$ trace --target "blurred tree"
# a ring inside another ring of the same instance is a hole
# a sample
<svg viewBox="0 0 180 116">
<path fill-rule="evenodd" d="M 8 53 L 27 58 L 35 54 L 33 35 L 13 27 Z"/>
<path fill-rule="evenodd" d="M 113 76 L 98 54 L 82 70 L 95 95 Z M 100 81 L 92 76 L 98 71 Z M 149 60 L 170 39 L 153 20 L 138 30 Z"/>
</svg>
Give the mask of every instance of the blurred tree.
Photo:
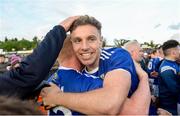
<svg viewBox="0 0 180 116">
<path fill-rule="evenodd" d="M 153 40 L 149 41 L 151 42 L 145 42 L 141 45 L 146 45 L 150 47 L 150 48 L 154 48 L 155 49 L 159 47 L 161 45 L 159 44 L 155 44 Z"/>
<path fill-rule="evenodd" d="M 130 40 L 123 39 L 119 39 L 118 41 L 118 39 L 114 39 L 115 48 L 116 47 L 121 47 L 126 43 L 130 41 Z"/>
<path fill-rule="evenodd" d="M 106 47 L 107 43 L 105 38 L 103 38 L 103 40 L 102 47 Z"/>
<path fill-rule="evenodd" d="M 12 49 L 17 50 L 15 51 L 22 50 L 29 50 L 34 49 L 35 45 L 34 42 L 29 41 L 23 38 L 21 38 L 23 39 L 18 41 L 18 39 L 16 38 L 9 39 L 9 41 L 6 37 L 5 41 L 0 43 L 0 48 L 6 51 L 12 51 Z"/>
<path fill-rule="evenodd" d="M 5 42 L 9 41 L 8 40 L 7 36 L 6 38 L 5 36 Z"/>
</svg>

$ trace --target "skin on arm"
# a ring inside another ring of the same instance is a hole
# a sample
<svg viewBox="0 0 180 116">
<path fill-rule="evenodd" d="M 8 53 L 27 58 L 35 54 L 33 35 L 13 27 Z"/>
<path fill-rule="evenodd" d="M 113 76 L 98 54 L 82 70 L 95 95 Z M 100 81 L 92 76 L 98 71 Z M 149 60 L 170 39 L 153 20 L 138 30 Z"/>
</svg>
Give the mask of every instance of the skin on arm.
<svg viewBox="0 0 180 116">
<path fill-rule="evenodd" d="M 130 77 L 130 73 L 124 70 L 114 70 L 109 72 L 108 72 L 105 77 L 104 83 L 103 84 L 103 88 L 97 89 L 92 91 L 81 93 L 63 93 L 59 88 L 55 88 L 55 85 L 51 87 L 47 87 L 42 90 L 41 94 L 47 106 L 48 105 L 61 105 L 73 110 L 78 111 L 85 114 L 118 114 L 120 110 L 122 105 L 127 97 L 131 82 Z M 119 76 L 120 74 L 121 76 L 121 77 Z"/>
<path fill-rule="evenodd" d="M 128 115 L 129 113 L 129 115 L 136 114 L 136 115 L 141 114 L 141 115 L 148 114 L 149 110 L 150 102 L 151 98 L 149 84 L 148 80 L 148 76 L 146 72 L 143 70 L 142 69 L 138 63 L 134 62 L 135 63 L 136 71 L 138 75 L 140 81 L 137 89 L 130 98 L 127 98 L 123 105 L 122 109 L 121 110 L 120 114 L 124 114 Z"/>
</svg>

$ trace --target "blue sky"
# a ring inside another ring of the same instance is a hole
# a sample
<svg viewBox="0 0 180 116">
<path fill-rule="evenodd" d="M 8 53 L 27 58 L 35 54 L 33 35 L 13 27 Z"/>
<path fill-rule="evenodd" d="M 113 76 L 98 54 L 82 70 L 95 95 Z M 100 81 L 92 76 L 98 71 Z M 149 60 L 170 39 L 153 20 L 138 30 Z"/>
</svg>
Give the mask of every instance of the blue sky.
<svg viewBox="0 0 180 116">
<path fill-rule="evenodd" d="M 113 39 L 117 38 L 118 39 L 122 38 L 131 40 L 135 39 L 142 43 L 143 42 L 148 42 L 152 40 L 157 43 L 161 43 L 169 39 L 176 39 L 180 42 L 180 0 L 0 0 L 0 40 L 3 40 L 6 36 L 9 38 L 15 38 L 13 37 L 22 38 L 27 38 L 32 39 L 35 35 L 40 38 L 44 37 L 47 32 L 55 25 L 64 19 L 72 15 L 76 15 L 87 14 L 95 17 L 101 22 L 103 26 L 102 31 L 103 36 L 108 40 L 108 44 L 113 44 Z"/>
</svg>

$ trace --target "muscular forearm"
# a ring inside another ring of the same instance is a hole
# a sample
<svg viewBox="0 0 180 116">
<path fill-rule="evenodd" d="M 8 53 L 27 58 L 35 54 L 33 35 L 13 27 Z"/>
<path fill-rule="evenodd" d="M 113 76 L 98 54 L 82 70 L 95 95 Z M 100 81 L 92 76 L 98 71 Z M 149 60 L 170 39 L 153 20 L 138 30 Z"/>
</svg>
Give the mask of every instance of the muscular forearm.
<svg viewBox="0 0 180 116">
<path fill-rule="evenodd" d="M 121 97 L 117 94 L 115 95 L 112 87 L 111 90 L 110 90 L 103 88 L 102 89 L 98 89 L 93 91 L 82 93 L 68 93 L 60 94 L 60 97 L 56 98 L 58 99 L 58 104 L 61 105 L 62 105 L 70 109 L 86 114 L 116 114 L 118 113 L 120 108 L 120 104 L 118 102 Z"/>
<path fill-rule="evenodd" d="M 131 114 L 137 115 L 141 114 L 145 115 L 143 114 L 148 114 L 150 103 L 150 91 L 149 87 L 148 78 L 142 78 L 140 81 L 140 82 L 137 89 L 133 95 L 129 98 L 127 98 L 123 105 L 122 109 L 120 113 L 121 114 L 126 114 L 126 115 L 128 114 L 133 115 Z"/>
<path fill-rule="evenodd" d="M 103 88 L 87 92 L 83 93 L 79 93 L 75 94 L 71 93 L 66 93 L 62 94 L 58 100 L 59 100 L 59 105 L 62 105 L 70 109 L 81 112 L 85 114 L 118 114 L 121 108 L 121 107 L 125 100 L 127 96 L 130 86 L 131 81 L 130 80 L 130 74 L 125 71 L 119 70 L 114 70 L 106 74 L 106 78 L 104 80 L 103 84 Z M 120 74 L 123 77 L 119 77 Z"/>
</svg>

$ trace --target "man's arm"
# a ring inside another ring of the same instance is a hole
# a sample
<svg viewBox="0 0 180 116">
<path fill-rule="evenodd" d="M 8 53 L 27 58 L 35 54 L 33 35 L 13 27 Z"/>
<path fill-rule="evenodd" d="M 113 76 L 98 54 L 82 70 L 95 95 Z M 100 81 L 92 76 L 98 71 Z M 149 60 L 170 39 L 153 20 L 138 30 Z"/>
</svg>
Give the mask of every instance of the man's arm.
<svg viewBox="0 0 180 116">
<path fill-rule="evenodd" d="M 103 88 L 98 89 L 83 93 L 65 93 L 61 92 L 58 88 L 54 89 L 54 86 L 44 88 L 41 94 L 43 97 L 44 102 L 45 100 L 45 105 L 61 105 L 73 110 L 86 114 L 118 114 L 122 105 L 128 94 L 131 82 L 130 77 L 130 73 L 124 70 L 115 70 L 108 72 L 105 77 L 103 85 Z M 56 93 L 56 97 L 55 95 Z"/>
<path fill-rule="evenodd" d="M 47 34 L 45 38 L 40 44 L 33 52 L 31 55 L 27 56 L 27 58 L 26 59 L 22 61 L 21 65 L 17 68 L 10 71 L 2 75 L 0 75 L 0 94 L 3 95 L 10 95 L 8 96 L 16 95 L 22 98 L 26 96 L 28 94 L 33 91 L 33 90 L 45 77 L 49 72 L 49 71 L 57 57 L 61 48 L 62 48 L 63 42 L 66 36 L 66 31 L 68 31 L 70 27 L 74 20 L 78 18 L 79 17 L 71 17 L 67 19 L 60 23 L 61 26 L 56 26 L 48 33 Z"/>
<path fill-rule="evenodd" d="M 0 75 L 0 83 L 1 81 L 0 88 L 0 94 L 7 94 L 7 93 L 11 95 L 12 93 L 13 95 L 16 93 L 20 95 L 21 96 L 25 96 L 22 94 L 26 94 L 33 90 L 45 77 L 48 73 L 53 64 L 57 57 L 62 46 L 64 40 L 66 36 L 65 30 L 60 26 L 56 26 L 48 33 L 47 34 L 43 41 L 40 44 L 33 52 L 33 53 L 28 56 L 21 62 L 20 67 L 19 67 L 8 72 L 2 75 Z"/>
<path fill-rule="evenodd" d="M 140 81 L 137 89 L 130 98 L 127 98 L 123 105 L 123 106 L 120 113 L 122 116 L 123 114 L 130 115 L 136 115 L 140 114 L 143 115 L 148 114 L 149 110 L 150 102 L 151 98 L 149 86 L 148 77 L 147 73 L 143 71 L 139 64 L 135 63 L 136 69 L 136 71 L 138 75 Z"/>
</svg>

